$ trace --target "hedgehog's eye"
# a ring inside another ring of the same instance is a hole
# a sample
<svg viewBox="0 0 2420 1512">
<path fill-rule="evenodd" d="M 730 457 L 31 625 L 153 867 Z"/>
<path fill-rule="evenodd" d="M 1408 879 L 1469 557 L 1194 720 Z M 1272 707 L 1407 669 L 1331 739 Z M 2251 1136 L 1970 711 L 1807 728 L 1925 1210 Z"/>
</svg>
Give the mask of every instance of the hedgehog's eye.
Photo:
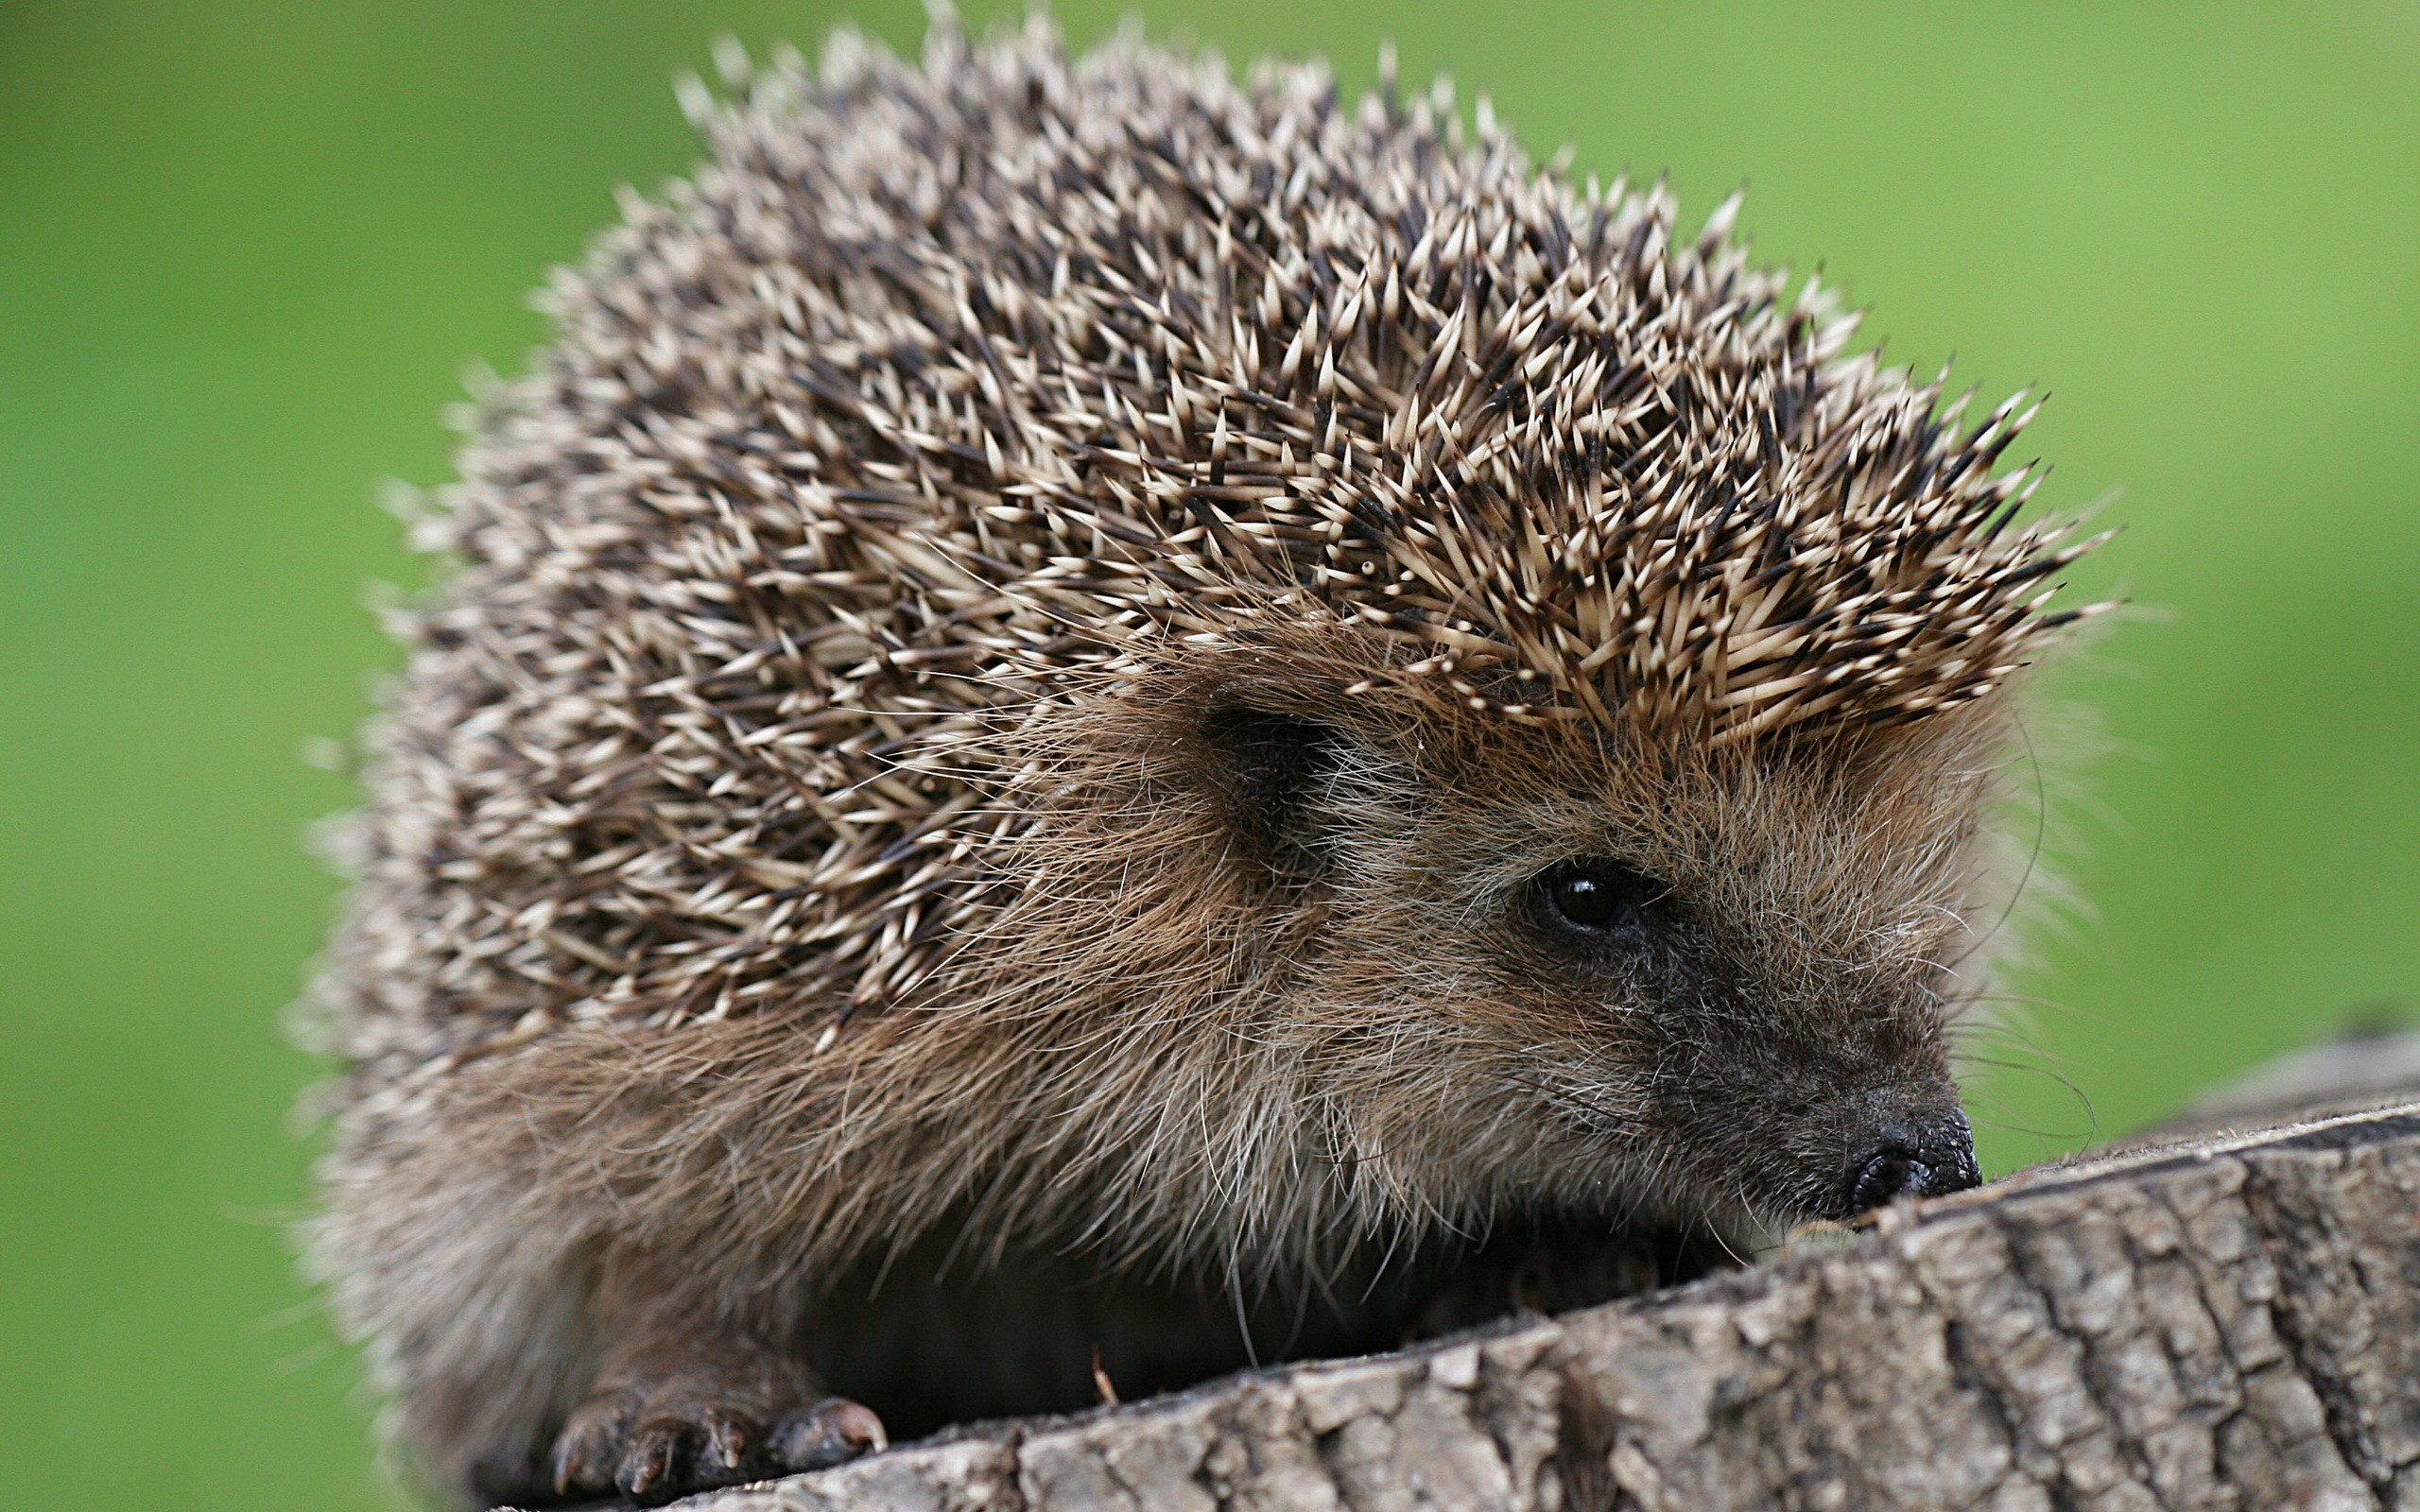
<svg viewBox="0 0 2420 1512">
<path fill-rule="evenodd" d="M 1543 912 L 1556 926 L 1592 936 L 1603 936 L 1636 928 L 1644 922 L 1649 907 L 1666 891 L 1637 870 L 1619 862 L 1601 858 L 1580 858 L 1561 865 L 1541 875 L 1535 885 Z"/>
</svg>

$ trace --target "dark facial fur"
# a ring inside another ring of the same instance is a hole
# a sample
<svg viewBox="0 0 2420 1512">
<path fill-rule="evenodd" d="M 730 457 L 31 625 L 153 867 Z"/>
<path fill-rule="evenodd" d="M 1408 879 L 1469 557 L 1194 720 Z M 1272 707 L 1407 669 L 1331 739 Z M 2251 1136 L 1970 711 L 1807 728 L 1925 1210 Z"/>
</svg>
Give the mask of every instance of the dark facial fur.
<svg viewBox="0 0 2420 1512">
<path fill-rule="evenodd" d="M 1018 861 L 1032 881 L 949 969 L 961 987 L 996 972 L 1009 998 L 1046 969 L 1033 940 L 1095 982 L 1107 1032 L 1070 1081 L 1103 1094 L 1065 1122 L 1098 1132 L 1120 1165 L 1158 1149 L 1170 1160 L 1132 1198 L 1167 1205 L 1131 1231 L 1156 1236 L 1220 1222 L 1250 1226 L 1222 1237 L 1238 1264 L 1305 1263 L 1423 1220 L 1479 1231 L 1501 1213 L 1547 1207 L 1745 1226 L 1755 1218 L 1844 1214 L 1859 1163 L 1895 1125 L 1920 1129 L 1956 1119 L 1942 1041 L 1948 963 L 1962 946 L 1979 807 L 1988 789 L 1992 724 L 1974 715 L 1880 739 L 1850 734 L 1732 753 L 1617 747 L 1591 731 L 1534 730 L 1400 703 L 1322 701 L 1308 645 L 1236 657 L 1051 721 L 1044 765 L 1060 785 Z M 1187 1058 L 1205 1027 L 1233 1038 L 1216 1062 L 1261 1081 L 1200 1093 L 1200 1102 L 1260 1113 L 1205 1143 L 1195 1098 L 1162 1104 L 1117 1071 L 1142 1044 L 1173 1028 L 1168 1057 Z M 1551 894 L 1575 867 L 1631 894 L 1599 928 L 1573 924 Z"/>
<path fill-rule="evenodd" d="M 821 83 L 779 67 L 712 125 L 717 160 L 666 207 L 644 207 L 559 294 L 562 340 L 483 420 L 456 509 L 429 526 L 461 556 L 372 744 L 372 800 L 350 851 L 363 877 L 329 970 L 330 1046 L 347 1061 L 318 1261 L 393 1391 L 397 1435 L 438 1485 L 466 1498 L 643 1500 L 825 1462 L 965 1416 L 1082 1406 L 1100 1368 L 1129 1396 L 1272 1357 L 1380 1348 L 1523 1307 L 1568 1307 L 1703 1272 L 1771 1228 L 1975 1181 L 1945 1046 L 2013 674 L 2046 630 L 2039 588 L 2066 554 L 2008 520 L 2022 485 L 1991 470 L 2016 425 L 2006 412 L 1962 437 L 1928 391 L 1841 352 L 1846 329 L 1709 232 L 1679 246 L 1658 198 L 1574 195 L 1492 135 L 1471 148 L 1426 106 L 1343 112 L 1312 70 L 1238 87 L 1206 65 L 1131 48 L 1073 64 L 1044 33 L 971 52 L 944 32 L 921 73 L 838 43 Z"/>
</svg>

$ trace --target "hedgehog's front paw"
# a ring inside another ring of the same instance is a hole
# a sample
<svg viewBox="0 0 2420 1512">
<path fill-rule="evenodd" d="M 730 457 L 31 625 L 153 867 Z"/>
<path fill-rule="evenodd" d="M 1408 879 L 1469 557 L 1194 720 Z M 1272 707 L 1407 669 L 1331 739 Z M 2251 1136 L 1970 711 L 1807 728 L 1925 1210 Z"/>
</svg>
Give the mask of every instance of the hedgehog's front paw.
<svg viewBox="0 0 2420 1512">
<path fill-rule="evenodd" d="M 702 1490 L 835 1465 L 887 1446 L 885 1428 L 872 1410 L 825 1393 L 806 1371 L 788 1362 L 752 1352 L 713 1364 L 691 1359 L 668 1369 L 626 1368 L 611 1372 L 567 1423 L 556 1442 L 552 1471 L 559 1495 L 619 1496 L 640 1505 L 655 1505 Z"/>
</svg>

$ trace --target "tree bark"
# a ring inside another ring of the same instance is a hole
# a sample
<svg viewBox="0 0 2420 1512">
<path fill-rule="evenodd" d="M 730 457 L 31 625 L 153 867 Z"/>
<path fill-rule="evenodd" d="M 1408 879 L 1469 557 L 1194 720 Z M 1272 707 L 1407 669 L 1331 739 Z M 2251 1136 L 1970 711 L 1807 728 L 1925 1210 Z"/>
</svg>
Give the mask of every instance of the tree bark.
<svg viewBox="0 0 2420 1512">
<path fill-rule="evenodd" d="M 1884 1211 L 1867 1232 L 1804 1239 L 1772 1262 L 1683 1288 L 1553 1319 L 1529 1319 L 1388 1356 L 1268 1369 L 1123 1409 L 978 1427 L 821 1473 L 694 1499 L 684 1512 L 1403 1512 L 1983 1509 L 2031 1512 L 2420 1508 L 2420 1102 L 2248 1135 L 2219 1135 L 2030 1171 L 1983 1190 Z"/>
</svg>

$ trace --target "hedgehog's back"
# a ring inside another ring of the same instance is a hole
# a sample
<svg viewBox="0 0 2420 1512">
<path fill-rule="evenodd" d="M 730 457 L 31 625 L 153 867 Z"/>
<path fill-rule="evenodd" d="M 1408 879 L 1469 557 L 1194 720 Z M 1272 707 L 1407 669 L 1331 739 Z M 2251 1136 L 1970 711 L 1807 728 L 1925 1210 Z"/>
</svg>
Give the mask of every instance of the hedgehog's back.
<svg viewBox="0 0 2420 1512">
<path fill-rule="evenodd" d="M 2033 630 L 2014 590 L 2044 569 L 2036 538 L 1990 534 L 2016 483 L 1986 476 L 2010 426 L 1953 438 L 1922 392 L 1836 355 L 1847 334 L 1709 232 L 1677 247 L 1660 198 L 1575 197 L 1489 128 L 1465 146 L 1446 106 L 1374 99 L 1348 112 L 1319 69 L 1268 70 L 1238 86 L 1217 64 L 1123 43 L 1072 62 L 1040 26 L 977 50 L 939 32 L 920 70 L 841 38 L 816 77 L 777 64 L 735 106 L 700 109 L 714 156 L 693 182 L 643 204 L 555 289 L 556 344 L 482 414 L 445 541 L 463 562 L 418 623 L 419 649 L 375 735 L 354 911 L 334 971 L 352 1056 L 416 1065 L 595 1020 L 659 1022 L 797 1010 L 835 1024 L 910 991 L 987 887 L 985 865 L 1022 822 L 1001 794 L 999 729 L 1056 685 L 1145 674 L 1157 646 L 1229 644 L 1277 620 L 1336 628 L 1374 680 L 1517 720 L 1623 719 L 1706 739 L 1822 719 L 1912 717 L 1987 689 Z"/>
</svg>

